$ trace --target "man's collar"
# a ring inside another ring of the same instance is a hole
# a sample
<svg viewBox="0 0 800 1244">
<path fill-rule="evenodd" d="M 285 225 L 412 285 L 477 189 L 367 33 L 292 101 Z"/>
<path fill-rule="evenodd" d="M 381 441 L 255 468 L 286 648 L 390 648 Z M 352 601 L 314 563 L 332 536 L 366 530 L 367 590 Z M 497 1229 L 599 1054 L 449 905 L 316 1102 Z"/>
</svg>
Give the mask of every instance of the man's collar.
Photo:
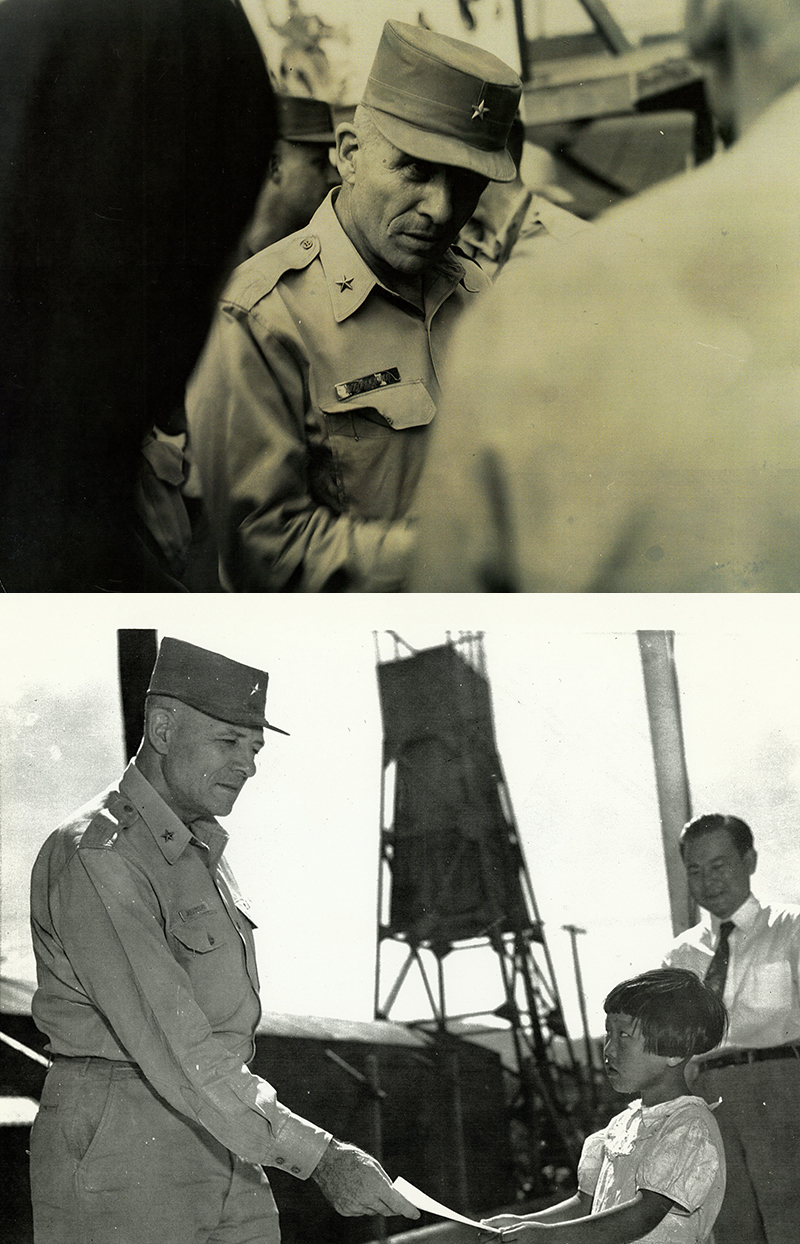
<svg viewBox="0 0 800 1244">
<path fill-rule="evenodd" d="M 326 280 L 335 321 L 340 323 L 356 312 L 377 285 L 393 297 L 399 297 L 379 280 L 361 256 L 345 231 L 334 209 L 334 202 L 339 188 L 335 188 L 326 198 L 317 210 L 308 225 L 308 232 L 318 235 L 321 243 L 320 260 Z M 465 268 L 449 250 L 426 276 L 425 285 L 426 291 L 431 290 L 437 277 L 443 276 L 450 285 L 456 285 L 463 279 L 468 289 L 473 287 Z"/>
<path fill-rule="evenodd" d="M 120 782 L 119 789 L 134 806 L 151 832 L 154 840 L 168 863 L 174 864 L 192 840 L 199 841 L 209 852 L 209 862 L 215 867 L 229 838 L 226 832 L 213 818 L 198 822 L 190 829 L 176 815 L 131 760 Z"/>
<path fill-rule="evenodd" d="M 732 921 L 737 928 L 749 930 L 754 923 L 761 908 L 760 902 L 750 893 L 744 902 L 728 919 Z M 718 934 L 722 920 L 706 910 L 704 914 L 708 925 L 716 938 Z"/>
</svg>

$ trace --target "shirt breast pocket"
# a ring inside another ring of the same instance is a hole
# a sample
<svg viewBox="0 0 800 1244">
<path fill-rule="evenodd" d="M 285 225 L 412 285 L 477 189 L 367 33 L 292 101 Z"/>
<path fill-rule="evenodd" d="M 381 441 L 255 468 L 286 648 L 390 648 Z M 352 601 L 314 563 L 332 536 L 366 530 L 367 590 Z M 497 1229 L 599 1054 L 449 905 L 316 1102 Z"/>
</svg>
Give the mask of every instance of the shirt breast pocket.
<svg viewBox="0 0 800 1244">
<path fill-rule="evenodd" d="M 360 517 L 393 520 L 405 515 L 422 467 L 427 429 L 436 414 L 436 405 L 424 382 L 418 380 L 387 385 L 342 401 L 336 401 L 321 407 L 325 419 L 335 470 L 340 503 L 343 511 L 354 510 Z"/>
<path fill-rule="evenodd" d="M 213 1026 L 223 1022 L 235 1013 L 249 987 L 241 940 L 226 918 L 212 914 L 201 919 L 176 925 L 171 931 L 173 955 L 190 980 L 193 997 Z"/>
<path fill-rule="evenodd" d="M 180 945 L 181 950 L 187 952 L 191 956 L 205 954 L 216 949 L 223 947 L 227 939 L 225 931 L 216 926 L 216 922 L 212 922 L 210 926 L 206 923 L 193 925 L 189 924 L 176 927 L 172 930 L 173 935 Z"/>
</svg>

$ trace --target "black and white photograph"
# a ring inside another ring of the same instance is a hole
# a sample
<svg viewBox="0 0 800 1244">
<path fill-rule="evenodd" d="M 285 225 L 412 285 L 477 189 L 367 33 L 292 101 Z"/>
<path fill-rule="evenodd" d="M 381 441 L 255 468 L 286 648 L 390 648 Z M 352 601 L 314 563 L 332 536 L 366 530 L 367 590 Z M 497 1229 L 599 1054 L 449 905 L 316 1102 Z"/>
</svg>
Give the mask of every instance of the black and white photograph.
<svg viewBox="0 0 800 1244">
<path fill-rule="evenodd" d="M 4 602 L 5 670 L 0 708 L 4 1121 L 9 1223 L 19 1244 L 32 1239 L 220 1239 L 453 1244 L 541 1230 L 592 1230 L 594 1216 L 619 1238 L 704 1239 L 723 1218 L 726 1160 L 733 1239 L 788 1238 L 796 1218 L 799 906 L 800 649 L 795 608 L 786 601 L 779 621 L 759 597 L 735 612 L 725 600 L 584 598 L 508 597 L 485 608 L 475 596 L 332 598 L 323 616 L 314 601 L 209 599 L 200 612 L 183 596 L 98 597 L 96 609 L 62 596 L 55 614 L 22 595 Z M 716 952 L 721 938 L 729 960 L 726 985 Z"/>
</svg>

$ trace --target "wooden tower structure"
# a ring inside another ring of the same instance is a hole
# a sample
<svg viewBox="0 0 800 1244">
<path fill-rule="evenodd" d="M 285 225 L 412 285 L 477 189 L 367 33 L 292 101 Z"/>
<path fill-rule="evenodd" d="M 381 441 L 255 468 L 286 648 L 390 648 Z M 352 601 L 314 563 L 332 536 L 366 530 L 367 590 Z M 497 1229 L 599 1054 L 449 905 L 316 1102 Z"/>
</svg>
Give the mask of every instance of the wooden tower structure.
<svg viewBox="0 0 800 1244">
<path fill-rule="evenodd" d="M 383 730 L 375 1017 L 388 1020 L 404 988 L 421 985 L 430 1013 L 414 1022 L 451 1050 L 470 1032 L 504 1032 L 509 1070 L 508 1118 L 517 1152 L 525 1151 L 519 1172 L 522 1192 L 537 1195 L 547 1190 L 550 1171 L 576 1163 L 587 1112 L 587 1087 L 566 1028 L 558 987 L 497 747 L 482 634 L 463 634 L 436 647 L 416 651 L 394 632 L 375 637 L 377 673 Z M 486 1010 L 455 1014 L 449 1008 L 448 975 L 457 956 L 495 962 L 496 995 Z"/>
</svg>

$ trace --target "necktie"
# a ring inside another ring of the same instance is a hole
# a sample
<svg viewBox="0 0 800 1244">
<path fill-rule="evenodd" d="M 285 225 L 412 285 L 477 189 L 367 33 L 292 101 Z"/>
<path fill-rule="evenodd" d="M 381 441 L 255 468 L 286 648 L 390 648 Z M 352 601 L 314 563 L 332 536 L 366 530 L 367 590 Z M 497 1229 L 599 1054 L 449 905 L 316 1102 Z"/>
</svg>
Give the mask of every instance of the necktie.
<svg viewBox="0 0 800 1244">
<path fill-rule="evenodd" d="M 718 943 L 704 979 L 706 985 L 714 991 L 721 998 L 724 991 L 730 954 L 729 941 L 731 933 L 735 926 L 733 921 L 727 920 L 720 924 L 719 938 Z"/>
</svg>

